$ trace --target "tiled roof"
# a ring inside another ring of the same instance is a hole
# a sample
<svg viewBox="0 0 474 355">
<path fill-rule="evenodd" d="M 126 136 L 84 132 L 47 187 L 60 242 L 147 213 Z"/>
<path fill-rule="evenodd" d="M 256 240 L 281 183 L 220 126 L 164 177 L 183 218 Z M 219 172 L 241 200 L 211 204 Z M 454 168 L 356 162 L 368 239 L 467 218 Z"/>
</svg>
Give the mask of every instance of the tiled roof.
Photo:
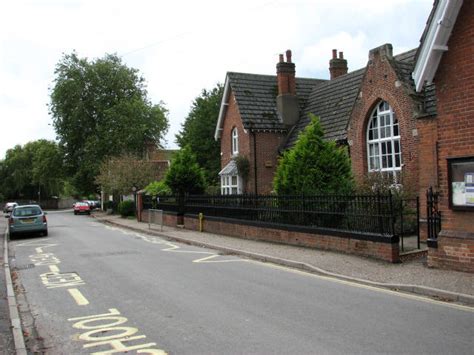
<svg viewBox="0 0 474 355">
<path fill-rule="evenodd" d="M 409 86 L 413 91 L 414 95 L 422 104 L 422 111 L 419 115 L 423 117 L 436 115 L 436 97 L 435 84 L 426 85 L 420 93 L 416 93 L 415 82 L 412 77 L 417 53 L 417 48 L 394 57 L 392 61 L 392 66 L 396 72 L 399 79 Z"/>
<path fill-rule="evenodd" d="M 360 84 L 366 68 L 364 68 L 336 78 L 314 88 L 309 97 L 307 107 L 303 110 L 299 121 L 291 133 L 286 144 L 286 148 L 293 146 L 297 139 L 299 134 L 310 123 L 309 113 L 312 113 L 320 117 L 320 121 L 325 133 L 325 138 L 337 140 L 345 137 L 347 122 L 359 89 Z"/>
<path fill-rule="evenodd" d="M 325 138 L 331 140 L 342 140 L 346 139 L 348 121 L 352 112 L 352 108 L 358 94 L 360 85 L 365 71 L 365 67 L 319 85 L 314 88 L 309 97 L 307 105 L 300 116 L 300 120 L 290 133 L 284 148 L 287 149 L 292 147 L 296 141 L 300 132 L 310 123 L 309 112 L 319 116 L 321 124 L 325 132 Z M 414 92 L 414 84 L 411 74 L 413 70 L 416 49 L 395 56 L 391 61 L 392 66 L 400 80 L 413 88 Z M 434 91 L 428 91 L 422 100 L 428 104 L 431 113 L 435 108 L 435 98 L 433 97 Z"/>
<path fill-rule="evenodd" d="M 236 162 L 232 159 L 219 173 L 218 175 L 220 176 L 227 175 L 238 175 L 238 170 Z"/>
<path fill-rule="evenodd" d="M 278 93 L 276 75 L 264 75 L 241 73 L 229 72 L 227 74 L 230 86 L 237 102 L 244 128 L 258 130 L 272 130 L 285 131 L 286 128 L 278 116 L 276 105 L 276 97 Z M 309 94 L 314 86 L 326 81 L 325 80 L 301 78 L 296 78 L 296 88 L 297 94 L 301 111 L 305 107 Z"/>
</svg>

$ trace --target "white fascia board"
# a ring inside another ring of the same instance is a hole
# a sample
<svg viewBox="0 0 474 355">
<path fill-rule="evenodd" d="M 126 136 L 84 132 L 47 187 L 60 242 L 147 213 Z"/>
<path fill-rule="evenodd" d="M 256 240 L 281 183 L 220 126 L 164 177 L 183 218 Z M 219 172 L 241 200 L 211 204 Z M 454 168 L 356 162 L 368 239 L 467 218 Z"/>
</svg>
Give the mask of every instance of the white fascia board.
<svg viewBox="0 0 474 355">
<path fill-rule="evenodd" d="M 219 114 L 214 137 L 216 141 L 220 139 L 225 115 L 227 110 L 230 92 L 230 85 L 228 76 L 227 74 L 226 78 L 223 95 L 220 108 Z"/>
<path fill-rule="evenodd" d="M 431 22 L 425 39 L 420 49 L 420 53 L 412 75 L 415 82 L 417 92 L 421 91 L 425 82 L 429 84 L 432 82 L 438 68 L 443 52 L 448 50 L 447 43 L 459 12 L 464 0 L 440 0 L 438 7 Z"/>
</svg>

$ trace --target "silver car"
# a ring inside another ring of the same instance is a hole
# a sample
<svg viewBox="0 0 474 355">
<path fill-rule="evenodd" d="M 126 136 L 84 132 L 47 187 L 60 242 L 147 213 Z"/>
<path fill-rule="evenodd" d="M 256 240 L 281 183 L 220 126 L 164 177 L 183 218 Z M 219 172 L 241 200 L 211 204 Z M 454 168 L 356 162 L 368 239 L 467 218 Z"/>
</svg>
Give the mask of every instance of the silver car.
<svg viewBox="0 0 474 355">
<path fill-rule="evenodd" d="M 7 213 L 11 213 L 12 210 L 17 206 L 18 206 L 18 203 L 14 202 L 9 202 L 5 204 L 3 212 L 6 214 Z"/>
<path fill-rule="evenodd" d="M 40 233 L 44 236 L 48 236 L 48 229 L 47 222 L 46 213 L 42 211 L 41 207 L 37 205 L 26 205 L 22 206 L 18 206 L 13 209 L 9 217 L 9 232 L 10 236 L 26 233 Z"/>
</svg>

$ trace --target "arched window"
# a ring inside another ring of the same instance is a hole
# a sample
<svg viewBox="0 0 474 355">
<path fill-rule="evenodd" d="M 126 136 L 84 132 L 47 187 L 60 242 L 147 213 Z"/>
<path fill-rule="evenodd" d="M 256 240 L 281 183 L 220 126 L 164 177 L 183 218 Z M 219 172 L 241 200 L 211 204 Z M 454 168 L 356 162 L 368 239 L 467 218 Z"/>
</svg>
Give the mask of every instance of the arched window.
<svg viewBox="0 0 474 355">
<path fill-rule="evenodd" d="M 235 127 L 232 129 L 231 138 L 231 145 L 232 155 L 235 155 L 239 153 L 238 138 L 238 132 L 237 127 Z"/>
<path fill-rule="evenodd" d="M 387 102 L 381 101 L 376 107 L 373 112 L 370 119 L 367 130 L 367 145 L 368 167 L 369 171 L 395 172 L 401 170 L 402 163 L 401 158 L 401 153 L 400 132 L 398 119 L 390 106 Z"/>
</svg>

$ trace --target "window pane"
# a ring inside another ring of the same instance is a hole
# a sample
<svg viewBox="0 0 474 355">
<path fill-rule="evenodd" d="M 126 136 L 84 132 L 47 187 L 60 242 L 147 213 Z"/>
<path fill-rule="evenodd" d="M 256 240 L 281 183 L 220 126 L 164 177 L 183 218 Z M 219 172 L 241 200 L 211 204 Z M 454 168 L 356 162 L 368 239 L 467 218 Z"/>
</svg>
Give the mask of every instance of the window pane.
<svg viewBox="0 0 474 355">
<path fill-rule="evenodd" d="M 374 139 L 378 139 L 379 137 L 378 132 L 378 128 L 377 128 L 375 129 L 374 130 Z"/>
<path fill-rule="evenodd" d="M 386 168 L 387 166 L 387 158 L 386 156 L 382 156 L 382 169 Z"/>
<path fill-rule="evenodd" d="M 399 136 L 399 129 L 398 124 L 394 125 L 393 128 L 394 136 Z"/>
<path fill-rule="evenodd" d="M 397 154 L 395 156 L 395 167 L 400 167 L 401 165 L 401 161 L 400 156 L 401 155 Z"/>
<path fill-rule="evenodd" d="M 386 142 L 382 143 L 382 155 L 385 155 L 387 153 Z"/>
<path fill-rule="evenodd" d="M 233 188 L 232 189 L 232 194 L 237 194 L 237 188 L 235 187 Z"/>
<path fill-rule="evenodd" d="M 387 166 L 388 168 L 392 168 L 393 166 L 393 158 L 390 154 L 390 156 L 387 156 Z"/>
<path fill-rule="evenodd" d="M 233 186 L 237 185 L 237 176 L 232 176 L 232 184 L 230 185 L 235 185 Z"/>
</svg>

